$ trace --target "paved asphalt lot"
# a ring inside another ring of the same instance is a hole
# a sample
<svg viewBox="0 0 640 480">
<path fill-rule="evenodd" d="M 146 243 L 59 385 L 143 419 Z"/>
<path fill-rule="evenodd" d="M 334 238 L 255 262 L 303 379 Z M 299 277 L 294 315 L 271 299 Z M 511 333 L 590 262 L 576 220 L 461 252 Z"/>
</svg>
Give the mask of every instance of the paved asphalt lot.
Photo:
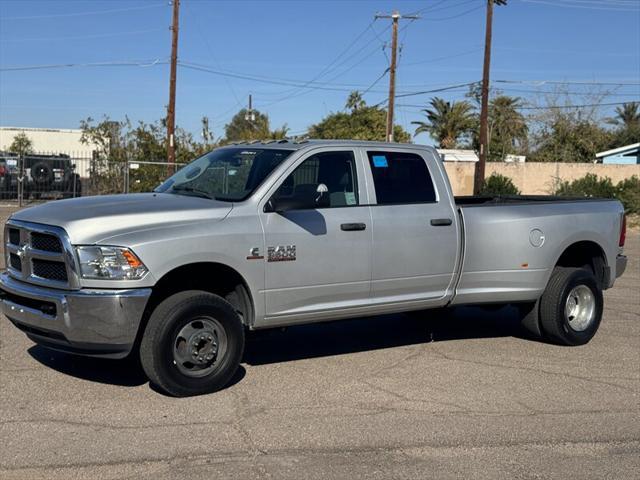
<svg viewBox="0 0 640 480">
<path fill-rule="evenodd" d="M 588 346 L 573 348 L 553 346 L 519 337 L 511 311 L 484 312 L 477 309 L 456 310 L 452 318 L 414 318 L 398 315 L 302 327 L 250 338 L 244 363 L 231 388 L 215 394 L 187 399 L 173 399 L 153 391 L 133 364 L 68 356 L 37 347 L 5 320 L 0 318 L 0 478 L 106 479 L 111 478 L 229 478 L 320 479 L 343 478 L 588 479 L 640 479 L 640 235 L 630 234 L 626 248 L 631 261 L 626 274 L 605 296 L 605 317 L 599 333 Z"/>
</svg>

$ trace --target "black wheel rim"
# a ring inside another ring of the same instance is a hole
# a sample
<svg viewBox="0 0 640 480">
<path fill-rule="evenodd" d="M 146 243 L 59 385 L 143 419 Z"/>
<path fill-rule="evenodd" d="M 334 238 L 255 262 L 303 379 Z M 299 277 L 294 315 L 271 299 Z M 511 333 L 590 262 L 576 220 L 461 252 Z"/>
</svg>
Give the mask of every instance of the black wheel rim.
<svg viewBox="0 0 640 480">
<path fill-rule="evenodd" d="M 214 318 L 205 316 L 192 319 L 185 324 L 176 334 L 173 341 L 173 363 L 183 375 L 194 378 L 198 378 L 208 375 L 216 369 L 224 358 L 227 350 L 228 342 L 225 330 L 221 323 Z"/>
</svg>

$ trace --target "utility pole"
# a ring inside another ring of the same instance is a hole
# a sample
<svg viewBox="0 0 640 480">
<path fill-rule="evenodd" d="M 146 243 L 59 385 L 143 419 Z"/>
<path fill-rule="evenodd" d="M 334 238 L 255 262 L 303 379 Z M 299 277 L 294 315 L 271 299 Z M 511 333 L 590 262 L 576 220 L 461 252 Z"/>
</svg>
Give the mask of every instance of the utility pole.
<svg viewBox="0 0 640 480">
<path fill-rule="evenodd" d="M 390 74 L 389 92 L 387 116 L 386 131 L 386 141 L 390 142 L 394 141 L 393 135 L 395 96 L 396 71 L 397 61 L 397 46 L 398 24 L 400 19 L 416 20 L 420 18 L 418 15 L 402 15 L 397 11 L 393 11 L 392 15 L 378 14 L 374 15 L 376 19 L 381 18 L 392 20 L 392 25 L 391 62 L 389 70 Z"/>
<path fill-rule="evenodd" d="M 482 187 L 484 181 L 486 160 L 489 148 L 488 141 L 488 114 L 489 92 L 491 51 L 493 7 L 494 3 L 498 5 L 506 5 L 507 0 L 487 0 L 485 40 L 482 87 L 481 88 L 481 105 L 480 122 L 479 141 L 480 145 L 479 160 L 476 164 L 474 179 L 474 194 L 477 195 Z"/>
<path fill-rule="evenodd" d="M 177 60 L 179 22 L 179 14 L 180 0 L 173 0 L 173 16 L 171 29 L 172 33 L 172 43 L 171 56 L 170 75 L 169 102 L 167 112 L 167 161 L 168 165 L 167 170 L 168 175 L 175 173 L 175 163 L 176 159 L 175 150 L 175 108 L 176 86 Z"/>
<path fill-rule="evenodd" d="M 245 114 L 245 121 L 249 123 L 250 136 L 249 140 L 253 140 L 253 131 L 252 133 L 253 125 L 253 121 L 254 123 L 256 117 L 252 107 L 252 96 L 253 95 L 249 94 L 248 103 L 248 109 Z"/>
</svg>

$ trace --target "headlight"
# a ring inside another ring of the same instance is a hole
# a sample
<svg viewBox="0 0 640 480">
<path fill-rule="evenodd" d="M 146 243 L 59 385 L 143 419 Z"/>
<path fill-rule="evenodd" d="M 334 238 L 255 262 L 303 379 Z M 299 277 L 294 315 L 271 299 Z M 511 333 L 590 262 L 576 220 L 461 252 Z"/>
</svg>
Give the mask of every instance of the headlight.
<svg viewBox="0 0 640 480">
<path fill-rule="evenodd" d="M 102 246 L 81 246 L 76 248 L 80 264 L 81 278 L 90 279 L 137 280 L 141 278 L 147 273 L 148 269 L 132 251 L 127 248 L 122 247 Z"/>
</svg>

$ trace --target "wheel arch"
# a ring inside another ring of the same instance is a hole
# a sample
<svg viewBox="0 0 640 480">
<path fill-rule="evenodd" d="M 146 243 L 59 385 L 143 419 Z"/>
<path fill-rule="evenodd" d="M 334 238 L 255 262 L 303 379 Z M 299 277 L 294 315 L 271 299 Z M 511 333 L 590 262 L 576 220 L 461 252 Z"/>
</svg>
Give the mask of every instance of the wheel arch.
<svg viewBox="0 0 640 480">
<path fill-rule="evenodd" d="M 233 305 L 241 316 L 244 326 L 251 326 L 255 318 L 255 304 L 248 284 L 244 277 L 235 269 L 225 264 L 216 262 L 195 262 L 176 267 L 164 274 L 156 283 L 152 289 L 152 294 L 147 304 L 138 332 L 136 342 L 138 346 L 150 316 L 153 311 L 163 300 L 176 293 L 187 290 L 201 290 L 210 292 L 220 296 Z"/>
<path fill-rule="evenodd" d="M 603 289 L 608 286 L 610 278 L 610 271 L 606 253 L 600 244 L 592 240 L 581 240 L 567 245 L 557 258 L 554 267 L 579 267 L 583 268 L 587 267 L 591 269 L 599 283 Z"/>
</svg>

